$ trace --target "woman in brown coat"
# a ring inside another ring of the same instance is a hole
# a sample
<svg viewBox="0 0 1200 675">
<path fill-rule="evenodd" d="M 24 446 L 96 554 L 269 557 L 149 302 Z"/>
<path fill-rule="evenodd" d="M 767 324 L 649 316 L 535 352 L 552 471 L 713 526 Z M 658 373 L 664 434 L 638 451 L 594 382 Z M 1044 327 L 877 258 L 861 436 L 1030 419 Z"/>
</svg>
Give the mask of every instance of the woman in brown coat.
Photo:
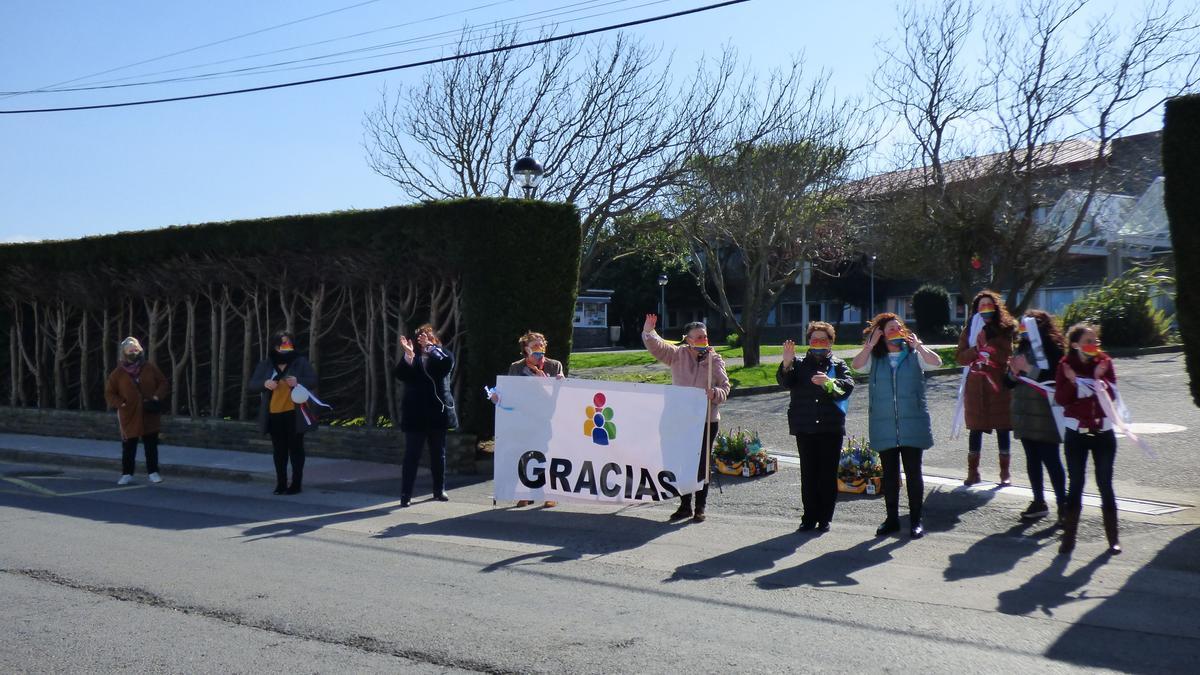
<svg viewBox="0 0 1200 675">
<path fill-rule="evenodd" d="M 139 341 L 133 337 L 128 337 L 120 343 L 118 354 L 118 366 L 109 374 L 105 389 L 105 397 L 108 407 L 117 411 L 122 443 L 122 475 L 118 482 L 119 486 L 133 483 L 137 445 L 140 438 L 144 447 L 148 477 L 153 484 L 161 482 L 158 464 L 158 436 L 161 424 L 162 401 L 168 395 L 168 382 L 161 370 L 146 360 L 144 351 Z"/>
<path fill-rule="evenodd" d="M 983 320 L 983 328 L 975 335 L 969 335 L 973 322 L 969 321 L 960 337 L 957 353 L 957 364 L 970 367 L 964 391 L 965 426 L 969 429 L 968 475 L 963 484 L 972 485 L 981 482 L 979 468 L 983 434 L 996 432 L 999 449 L 1000 485 L 1010 485 L 1010 433 L 1012 426 L 1010 416 L 1010 390 L 1004 386 L 1005 375 L 1012 352 L 1016 323 L 1005 307 L 998 294 L 988 289 L 977 293 L 972 302 L 972 315 L 979 314 Z"/>
</svg>

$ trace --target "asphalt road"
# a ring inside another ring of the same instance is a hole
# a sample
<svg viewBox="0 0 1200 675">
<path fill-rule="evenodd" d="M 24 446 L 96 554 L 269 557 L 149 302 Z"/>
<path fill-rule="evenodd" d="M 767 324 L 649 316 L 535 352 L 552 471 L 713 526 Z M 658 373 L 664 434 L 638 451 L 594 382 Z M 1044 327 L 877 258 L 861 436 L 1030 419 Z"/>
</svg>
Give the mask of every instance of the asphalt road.
<svg viewBox="0 0 1200 675">
<path fill-rule="evenodd" d="M 0 672 L 590 672 L 836 672 L 894 670 L 925 672 L 1193 672 L 1200 647 L 1200 518 L 1195 507 L 1164 516 L 1122 514 L 1123 556 L 1107 556 L 1096 510 L 1086 509 L 1078 548 L 1072 557 L 1055 556 L 1056 533 L 1047 523 L 1021 524 L 1016 517 L 1025 500 L 992 490 L 929 484 L 925 539 L 874 538 L 883 510 L 878 497 L 843 497 L 830 533 L 813 537 L 796 533 L 799 474 L 792 466 L 758 479 L 723 479 L 710 499 L 710 519 L 702 524 L 667 525 L 671 505 L 601 508 L 563 505 L 556 509 L 493 507 L 489 480 L 455 476 L 449 504 L 421 500 L 398 510 L 398 486 L 383 480 L 275 498 L 267 485 L 169 477 L 165 484 L 116 489 L 109 472 L 0 463 Z M 1122 445 L 1118 468 L 1120 496 L 1196 498 L 1193 431 L 1151 437 L 1160 459 L 1149 461 Z M 1119 361 L 1126 399 L 1138 420 L 1169 422 L 1195 428 L 1196 414 L 1184 396 L 1178 356 Z M 726 425 L 753 423 L 771 443 L 791 443 L 782 426 L 783 396 L 735 399 L 725 408 Z M 929 472 L 958 472 L 963 443 L 941 444 L 929 453 Z M 949 435 L 941 406 L 952 393 L 947 379 L 930 383 L 941 439 Z M 861 424 L 864 411 L 853 405 L 851 426 Z"/>
</svg>

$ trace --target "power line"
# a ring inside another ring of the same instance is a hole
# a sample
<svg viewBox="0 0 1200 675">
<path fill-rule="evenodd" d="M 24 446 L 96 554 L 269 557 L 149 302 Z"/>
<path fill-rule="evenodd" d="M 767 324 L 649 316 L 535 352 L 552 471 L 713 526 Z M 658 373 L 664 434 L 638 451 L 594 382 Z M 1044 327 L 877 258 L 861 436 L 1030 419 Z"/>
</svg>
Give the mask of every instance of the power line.
<svg viewBox="0 0 1200 675">
<path fill-rule="evenodd" d="M 333 61 L 335 57 L 430 41 L 448 36 L 484 32 L 523 19 L 540 15 L 544 18 L 551 18 L 633 1 L 629 0 L 589 0 L 496 21 L 490 26 L 468 29 L 465 34 L 461 29 L 447 30 L 416 37 L 320 55 L 246 67 L 153 80 L 134 82 L 122 82 L 133 78 L 188 70 L 214 64 L 204 64 L 116 79 L 87 86 L 26 91 L 4 92 L 0 94 L 59 93 L 115 89 L 255 75 L 328 66 L 426 50 L 453 45 L 457 42 L 445 42 L 434 45 Z M 652 0 L 638 5 L 575 17 L 576 21 L 619 13 L 668 2 L 672 0 Z M 310 45 L 301 46 L 219 61 L 213 63 L 225 63 L 299 48 Z M 553 26 L 556 22 L 546 22 L 529 30 L 538 30 Z M 326 61 L 292 68 L 284 67 L 313 61 Z M 580 9 L 567 10 L 580 5 L 591 5 Z M 485 35 L 475 39 L 485 39 L 490 36 Z"/>
<path fill-rule="evenodd" d="M 188 53 L 202 49 L 304 22 L 378 2 L 381 0 L 365 0 L 354 4 L 279 24 L 185 49 L 98 72 L 49 85 L 26 93 L 33 93 L 59 86 L 93 78 L 102 75 Z M 8 94 L 1 98 L 7 98 L 17 94 Z"/>
<path fill-rule="evenodd" d="M 291 82 L 199 94 L 115 103 L 48 108 L 0 110 L 0 114 L 23 114 L 90 110 L 137 106 L 188 100 L 193 100 L 287 88 L 414 68 L 509 51 L 542 44 L 547 44 L 661 21 L 744 3 L 750 0 L 730 0 L 700 7 L 557 36 L 552 36 L 510 45 L 387 67 Z"/>
</svg>

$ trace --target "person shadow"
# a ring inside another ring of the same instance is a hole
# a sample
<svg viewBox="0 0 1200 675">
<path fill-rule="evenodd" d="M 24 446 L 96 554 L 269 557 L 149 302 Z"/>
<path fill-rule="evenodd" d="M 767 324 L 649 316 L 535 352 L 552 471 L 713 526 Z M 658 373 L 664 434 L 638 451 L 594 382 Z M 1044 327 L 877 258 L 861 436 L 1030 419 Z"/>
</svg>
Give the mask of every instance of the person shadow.
<svg viewBox="0 0 1200 675">
<path fill-rule="evenodd" d="M 793 553 L 811 538 L 794 532 L 785 534 L 696 562 L 681 565 L 662 583 L 670 583 L 687 580 L 700 580 L 730 577 L 749 574 L 769 569 L 779 560 Z"/>
<path fill-rule="evenodd" d="M 241 537 L 249 541 L 297 536 L 311 533 L 327 527 L 335 526 L 344 523 L 375 517 L 386 516 L 392 513 L 393 509 L 389 507 L 380 507 L 371 509 L 355 510 L 338 513 L 320 515 L 307 518 L 289 520 L 282 522 L 273 522 L 248 528 L 243 531 Z"/>
<path fill-rule="evenodd" d="M 908 540 L 904 538 L 871 538 L 845 550 L 829 552 L 790 568 L 784 569 L 756 578 L 755 582 L 758 587 L 767 590 L 804 586 L 823 587 L 854 586 L 860 583 L 851 576 L 863 570 L 888 562 L 892 559 L 892 552 L 905 545 Z"/>
<path fill-rule="evenodd" d="M 586 556 L 603 556 L 639 548 L 675 529 L 672 525 L 647 518 L 611 513 L 586 513 L 549 509 L 516 512 L 506 509 L 475 513 L 424 523 L 401 523 L 372 536 L 377 539 L 389 539 L 416 536 L 450 536 L 484 540 L 502 541 L 551 548 L 547 550 L 526 552 L 494 562 L 482 568 L 480 572 L 489 573 L 526 562 L 554 563 L 578 560 Z"/>
<path fill-rule="evenodd" d="M 964 515 L 988 504 L 995 497 L 996 492 L 992 490 L 975 490 L 960 486 L 945 491 L 941 485 L 931 491 L 927 491 L 923 505 L 922 521 L 927 532 L 945 532 L 950 531 L 961 522 Z M 901 488 L 902 495 L 905 490 Z"/>
<path fill-rule="evenodd" d="M 1087 584 L 1095 572 L 1108 561 L 1109 555 L 1101 554 L 1070 574 L 1064 574 L 1070 561 L 1070 555 L 1056 555 L 1046 569 L 1033 576 L 1020 587 L 999 594 L 997 612 L 1013 615 L 1026 615 L 1039 611 L 1046 616 L 1054 616 L 1054 610 L 1069 603 L 1087 599 L 1087 591 L 1076 593 L 1079 589 Z"/>
<path fill-rule="evenodd" d="M 1046 539 L 1055 535 L 1056 531 L 1053 525 L 1033 532 L 1027 532 L 1035 523 L 1026 521 L 1014 525 L 1004 532 L 994 533 L 976 541 L 965 552 L 949 555 L 949 565 L 943 573 L 945 581 L 957 581 L 972 578 L 1002 574 L 1013 569 L 1019 561 L 1035 553 L 1045 545 Z"/>
</svg>

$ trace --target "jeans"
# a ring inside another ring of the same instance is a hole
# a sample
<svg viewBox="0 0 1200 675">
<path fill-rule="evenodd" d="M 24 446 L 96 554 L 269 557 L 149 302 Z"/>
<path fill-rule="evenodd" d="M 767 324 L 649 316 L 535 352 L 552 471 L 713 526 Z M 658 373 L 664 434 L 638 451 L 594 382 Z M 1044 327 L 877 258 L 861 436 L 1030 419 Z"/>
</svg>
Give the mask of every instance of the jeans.
<svg viewBox="0 0 1200 675">
<path fill-rule="evenodd" d="M 411 498 L 421 454 L 428 443 L 434 496 L 441 495 L 445 490 L 446 446 L 447 431 L 443 429 L 417 432 L 405 432 L 405 450 L 402 469 L 402 498 Z"/>
<path fill-rule="evenodd" d="M 141 439 L 144 449 L 147 473 L 155 473 L 159 472 L 158 461 L 158 433 L 143 434 Z M 122 441 L 122 474 L 127 475 L 134 475 L 136 466 L 136 454 L 139 438 L 133 437 Z"/>
<path fill-rule="evenodd" d="M 1054 494 L 1056 503 L 1059 507 L 1066 505 L 1066 478 L 1062 461 L 1060 457 L 1058 444 L 1028 439 L 1021 439 L 1025 453 L 1029 478 L 1033 495 L 1035 502 L 1044 503 L 1043 465 L 1049 477 Z"/>
<path fill-rule="evenodd" d="M 268 431 L 272 440 L 274 465 L 277 479 L 277 488 L 288 487 L 287 470 L 289 459 L 292 467 L 292 487 L 298 488 L 302 486 L 305 455 L 302 433 L 296 432 L 296 410 L 270 414 L 268 418 Z"/>
<path fill-rule="evenodd" d="M 801 481 L 801 499 L 803 507 L 802 523 L 829 523 L 832 519 L 837 497 L 837 474 L 840 458 L 843 437 L 842 433 L 824 433 L 820 434 L 797 434 L 796 441 L 800 461 Z"/>
<path fill-rule="evenodd" d="M 702 446 L 700 454 L 700 461 L 698 469 L 697 479 L 703 481 L 707 478 L 709 467 L 711 460 L 709 455 Z M 695 493 L 695 511 L 701 513 L 705 511 L 709 486 L 706 481 L 702 488 Z M 718 433 L 718 422 L 709 422 L 707 447 L 711 448 Z M 693 494 L 683 494 L 681 498 L 681 508 L 692 508 Z"/>
<path fill-rule="evenodd" d="M 1067 499 L 1069 508 L 1077 514 L 1082 506 L 1082 496 L 1086 478 L 1086 468 L 1089 450 L 1094 461 L 1097 486 L 1104 510 L 1117 510 L 1116 499 L 1112 483 L 1117 445 L 1115 434 L 1110 430 L 1101 432 L 1095 435 L 1082 434 L 1069 428 L 1065 436 L 1065 452 L 1069 482 Z"/>
<path fill-rule="evenodd" d="M 910 514 L 910 521 L 914 526 L 921 522 L 924 490 L 921 464 L 923 452 L 921 448 L 907 447 L 897 447 L 879 451 L 883 472 L 882 483 L 888 519 L 898 519 L 899 484 L 901 464 L 903 464 Z"/>
<path fill-rule="evenodd" d="M 1000 455 L 1010 455 L 1010 430 L 996 430 L 999 452 Z M 969 435 L 969 452 L 974 453 L 981 453 L 984 430 L 970 430 Z"/>
</svg>

